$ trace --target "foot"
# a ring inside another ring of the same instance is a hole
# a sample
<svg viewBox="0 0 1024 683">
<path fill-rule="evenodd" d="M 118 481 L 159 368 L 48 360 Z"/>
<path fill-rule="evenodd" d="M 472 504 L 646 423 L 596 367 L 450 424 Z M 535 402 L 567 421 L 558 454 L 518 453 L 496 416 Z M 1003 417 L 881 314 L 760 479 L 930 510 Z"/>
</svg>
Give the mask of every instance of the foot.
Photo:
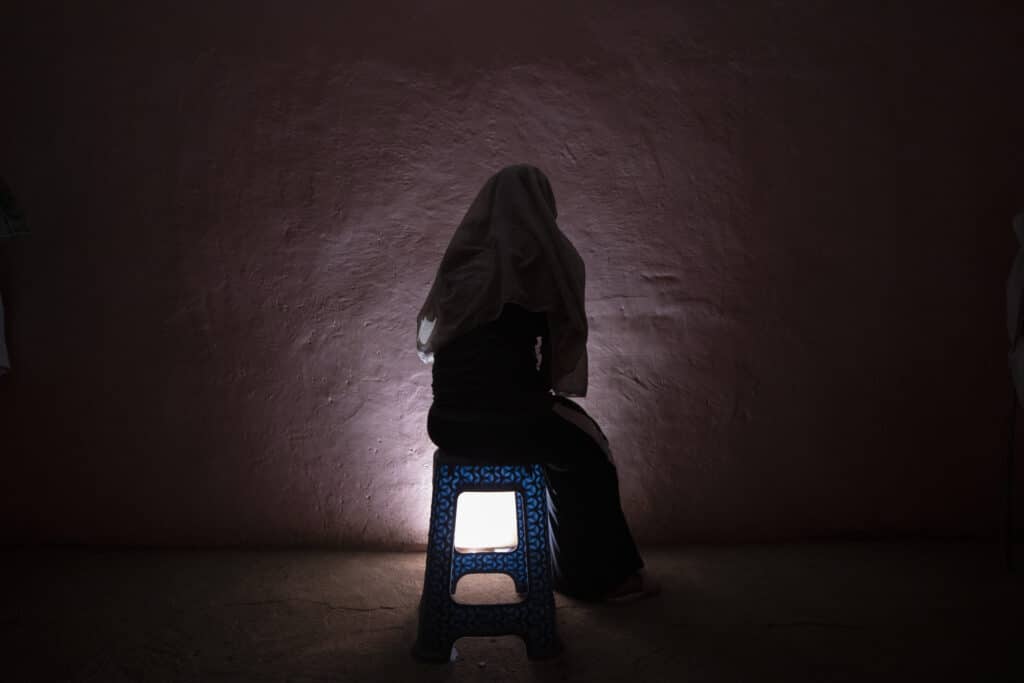
<svg viewBox="0 0 1024 683">
<path fill-rule="evenodd" d="M 654 596 L 660 593 L 660 584 L 642 569 L 628 577 L 605 596 L 605 601 L 612 602 L 619 602 L 630 601 Z"/>
</svg>

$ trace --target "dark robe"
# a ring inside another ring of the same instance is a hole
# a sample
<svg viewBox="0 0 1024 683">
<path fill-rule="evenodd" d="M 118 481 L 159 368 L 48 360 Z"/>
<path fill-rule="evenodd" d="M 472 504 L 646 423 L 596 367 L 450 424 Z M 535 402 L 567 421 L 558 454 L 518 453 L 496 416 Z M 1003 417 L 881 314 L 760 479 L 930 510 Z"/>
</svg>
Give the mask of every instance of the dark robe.
<svg viewBox="0 0 1024 683">
<path fill-rule="evenodd" d="M 599 599 L 643 565 L 620 506 L 616 468 L 589 433 L 556 413 L 555 406 L 575 411 L 591 423 L 598 434 L 600 430 L 579 404 L 551 392 L 548 333 L 545 314 L 529 312 L 513 304 L 506 304 L 499 318 L 458 337 L 435 353 L 433 372 L 434 401 L 428 415 L 428 433 L 433 442 L 449 453 L 501 451 L 503 457 L 543 463 L 547 477 L 555 586 L 560 592 L 581 599 Z"/>
</svg>

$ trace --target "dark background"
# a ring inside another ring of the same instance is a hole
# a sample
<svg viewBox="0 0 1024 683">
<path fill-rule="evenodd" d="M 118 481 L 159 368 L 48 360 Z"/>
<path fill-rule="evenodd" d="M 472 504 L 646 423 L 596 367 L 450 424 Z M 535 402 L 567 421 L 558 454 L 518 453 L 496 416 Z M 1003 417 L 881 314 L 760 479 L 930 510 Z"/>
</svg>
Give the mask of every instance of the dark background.
<svg viewBox="0 0 1024 683">
<path fill-rule="evenodd" d="M 486 178 L 506 163 L 535 163 L 551 177 L 563 229 L 587 261 L 592 389 L 582 404 L 602 423 L 617 456 L 625 509 L 641 542 L 754 541 L 831 537 L 992 536 L 1000 529 L 1009 387 L 1006 375 L 1005 278 L 1016 248 L 1010 218 L 1024 207 L 1024 100 L 1021 88 L 1021 10 L 1012 3 L 844 3 L 842 9 L 799 2 L 482 2 L 262 3 L 187 1 L 156 9 L 139 3 L 5 3 L 0 57 L 5 88 L 0 114 L 0 169 L 28 213 L 32 236 L 0 244 L 0 273 L 13 371 L 0 380 L 0 538 L 6 542 L 414 547 L 426 540 L 431 446 L 424 430 L 431 375 L 414 353 L 414 319 L 453 229 Z"/>
</svg>

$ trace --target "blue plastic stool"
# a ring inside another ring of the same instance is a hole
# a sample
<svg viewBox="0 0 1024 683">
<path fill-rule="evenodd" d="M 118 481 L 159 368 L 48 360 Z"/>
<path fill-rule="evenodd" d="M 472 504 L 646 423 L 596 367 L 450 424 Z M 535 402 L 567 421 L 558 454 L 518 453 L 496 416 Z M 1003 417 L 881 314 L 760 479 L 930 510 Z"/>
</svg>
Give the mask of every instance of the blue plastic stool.
<svg viewBox="0 0 1024 683">
<path fill-rule="evenodd" d="M 434 453 L 432 501 L 424 583 L 419 609 L 418 633 L 413 652 L 419 658 L 436 661 L 449 661 L 454 641 L 463 636 L 518 635 L 524 639 L 529 657 L 533 659 L 555 656 L 562 649 L 557 635 L 549 550 L 547 494 L 543 467 L 538 464 L 503 464 L 499 461 L 454 456 L 438 450 Z M 516 491 L 517 546 L 513 551 L 461 553 L 454 548 L 457 497 L 464 491 Z M 513 579 L 517 592 L 524 596 L 523 602 L 507 604 L 469 605 L 455 602 L 452 598 L 459 578 L 471 573 L 505 573 Z"/>
</svg>

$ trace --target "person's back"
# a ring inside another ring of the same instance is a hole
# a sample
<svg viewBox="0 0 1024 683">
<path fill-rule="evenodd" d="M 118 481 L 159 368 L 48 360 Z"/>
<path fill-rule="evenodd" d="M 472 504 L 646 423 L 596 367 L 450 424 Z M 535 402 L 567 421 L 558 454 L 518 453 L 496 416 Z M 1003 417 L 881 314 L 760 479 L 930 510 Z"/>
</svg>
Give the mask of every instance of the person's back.
<svg viewBox="0 0 1024 683">
<path fill-rule="evenodd" d="M 434 406 L 460 409 L 473 407 L 483 410 L 546 410 L 550 408 L 551 386 L 547 356 L 547 328 L 545 314 L 530 312 L 514 303 L 506 303 L 499 317 L 455 339 L 436 353 L 433 368 Z"/>
</svg>

